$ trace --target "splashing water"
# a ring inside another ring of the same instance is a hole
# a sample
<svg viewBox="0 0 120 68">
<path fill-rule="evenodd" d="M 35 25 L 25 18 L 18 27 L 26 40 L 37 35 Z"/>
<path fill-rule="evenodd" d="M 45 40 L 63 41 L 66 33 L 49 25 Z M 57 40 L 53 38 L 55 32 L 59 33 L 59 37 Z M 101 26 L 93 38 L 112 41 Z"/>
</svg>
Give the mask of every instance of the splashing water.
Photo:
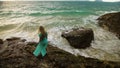
<svg viewBox="0 0 120 68">
<path fill-rule="evenodd" d="M 96 20 L 99 16 L 109 12 L 115 12 L 120 11 L 119 5 L 120 3 L 107 3 L 89 2 L 39 2 L 9 2 L 5 1 L 7 2 L 0 2 L 0 38 L 4 39 L 15 36 L 25 38 L 29 41 L 38 41 L 38 27 L 41 25 L 43 25 L 46 29 L 47 30 L 49 35 L 48 38 L 50 42 L 51 43 L 60 48 L 73 54 L 77 55 L 81 55 L 87 57 L 97 58 L 102 60 L 119 61 L 120 61 L 120 41 L 114 34 L 99 27 Z M 66 39 L 62 38 L 61 36 L 61 32 L 65 30 L 68 30 L 75 27 L 81 27 L 92 28 L 94 32 L 95 39 L 91 44 L 92 46 L 86 49 L 76 49 L 70 46 Z"/>
</svg>

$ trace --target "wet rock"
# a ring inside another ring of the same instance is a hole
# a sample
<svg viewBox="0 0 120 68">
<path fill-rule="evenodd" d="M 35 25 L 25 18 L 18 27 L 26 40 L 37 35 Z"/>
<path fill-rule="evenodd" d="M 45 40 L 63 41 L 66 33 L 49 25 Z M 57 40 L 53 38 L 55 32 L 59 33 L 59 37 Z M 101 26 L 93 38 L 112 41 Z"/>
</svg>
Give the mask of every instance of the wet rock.
<svg viewBox="0 0 120 68">
<path fill-rule="evenodd" d="M 35 42 L 27 42 L 27 45 L 37 45 L 39 43 Z"/>
<path fill-rule="evenodd" d="M 71 68 L 72 65 L 73 67 L 74 68 L 76 66 L 77 67 L 78 65 L 78 68 L 80 68 L 80 65 L 78 64 L 79 62 L 79 58 L 76 57 L 78 56 L 75 56 L 69 53 L 57 48 L 58 47 L 54 47 L 50 45 L 49 45 L 47 49 L 48 53 L 48 55 L 50 62 L 51 62 L 55 65 L 52 65 L 56 68 Z M 53 54 L 54 54 L 54 55 L 53 56 Z M 66 57 L 67 57 L 67 58 L 66 59 Z"/>
<path fill-rule="evenodd" d="M 3 44 L 4 43 L 2 39 L 0 39 L 0 44 Z"/>
<path fill-rule="evenodd" d="M 33 55 L 33 51 L 35 50 L 35 46 L 26 44 L 26 42 L 22 42 L 20 43 L 15 41 L 17 40 L 14 40 L 15 42 L 14 44 L 10 44 L 5 50 L 3 54 L 2 52 L 0 55 L 0 68 L 109 68 L 107 67 L 112 68 L 119 68 L 120 66 L 120 62 L 113 62 L 107 61 L 103 61 L 96 59 L 90 58 L 86 58 L 82 56 L 76 56 L 70 53 L 53 46 L 49 44 L 47 48 L 47 55 L 43 58 L 38 58 Z M 8 41 L 8 43 L 10 42 L 12 41 Z"/>
<path fill-rule="evenodd" d="M 12 38 L 8 38 L 5 40 L 9 41 L 20 40 L 20 38 L 18 37 L 10 37 Z"/>
<path fill-rule="evenodd" d="M 101 16 L 97 19 L 98 21 L 99 26 L 103 27 L 103 28 L 112 32 L 116 34 L 116 35 L 120 40 L 120 12 L 116 12 L 118 13 L 109 13 Z"/>
<path fill-rule="evenodd" d="M 92 42 L 93 39 L 94 41 L 94 34 L 92 29 L 88 28 L 76 28 L 78 29 L 74 29 L 66 31 L 62 33 L 62 37 L 66 38 L 70 44 L 72 46 L 76 48 L 85 48 L 89 47 L 91 42 Z"/>
<path fill-rule="evenodd" d="M 25 39 L 20 40 L 23 42 L 28 41 Z"/>
<path fill-rule="evenodd" d="M 18 40 L 15 40 L 13 41 L 12 39 L 12 42 L 15 42 L 8 45 L 10 46 L 7 46 L 7 47 L 4 52 L 5 53 L 1 53 L 0 56 L 1 54 L 0 59 L 0 68 L 30 68 L 28 67 L 33 68 L 39 68 L 42 66 L 39 67 L 39 66 L 41 62 L 41 61 L 36 58 L 32 53 L 35 48 L 35 46 L 26 45 L 26 43 L 24 42 L 20 42 L 20 43 L 16 41 Z M 9 41 L 7 42 L 10 43 L 11 41 Z M 44 68 L 43 66 L 42 68 Z"/>
</svg>

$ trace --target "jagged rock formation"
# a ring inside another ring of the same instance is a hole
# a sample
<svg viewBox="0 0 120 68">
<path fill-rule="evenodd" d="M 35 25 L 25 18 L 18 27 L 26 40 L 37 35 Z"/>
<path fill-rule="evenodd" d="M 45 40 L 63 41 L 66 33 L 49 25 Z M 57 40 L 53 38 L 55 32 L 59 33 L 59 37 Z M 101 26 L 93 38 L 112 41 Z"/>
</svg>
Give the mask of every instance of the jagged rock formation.
<svg viewBox="0 0 120 68">
<path fill-rule="evenodd" d="M 119 68 L 120 66 L 120 62 L 115 62 L 105 61 L 97 60 L 99 59 L 86 58 L 82 56 L 74 56 L 74 55 L 60 49 L 56 47 L 54 47 L 49 44 L 47 48 L 47 54 L 44 58 L 38 57 L 38 58 L 33 55 L 32 53 L 34 50 L 37 43 L 34 42 L 34 44 L 29 45 L 28 42 L 21 41 L 23 40 L 21 39 L 12 40 L 14 39 L 10 40 L 5 40 L 1 48 L 0 49 L 0 68 Z"/>
<path fill-rule="evenodd" d="M 99 26 L 103 27 L 103 28 L 112 32 L 116 34 L 116 35 L 120 40 L 120 12 L 116 12 L 118 13 L 109 13 L 101 16 L 97 19 L 98 21 Z"/>
<path fill-rule="evenodd" d="M 88 28 L 76 28 L 78 29 L 73 29 L 66 31 L 62 33 L 62 37 L 66 38 L 70 44 L 72 46 L 76 48 L 85 48 L 89 47 L 91 42 L 92 42 L 93 39 L 94 41 L 94 34 L 92 29 Z"/>
</svg>

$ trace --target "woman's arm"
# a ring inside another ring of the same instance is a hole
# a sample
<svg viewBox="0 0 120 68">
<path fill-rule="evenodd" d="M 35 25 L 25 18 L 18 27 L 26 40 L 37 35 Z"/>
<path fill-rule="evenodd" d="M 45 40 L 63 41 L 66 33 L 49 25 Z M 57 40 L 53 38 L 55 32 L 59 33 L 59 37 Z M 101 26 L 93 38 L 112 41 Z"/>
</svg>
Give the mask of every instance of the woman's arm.
<svg viewBox="0 0 120 68">
<path fill-rule="evenodd" d="M 40 36 L 39 38 L 39 43 L 40 41 Z"/>
<path fill-rule="evenodd" d="M 39 43 L 41 39 L 40 38 L 41 38 L 41 34 L 38 34 L 39 37 Z"/>
</svg>

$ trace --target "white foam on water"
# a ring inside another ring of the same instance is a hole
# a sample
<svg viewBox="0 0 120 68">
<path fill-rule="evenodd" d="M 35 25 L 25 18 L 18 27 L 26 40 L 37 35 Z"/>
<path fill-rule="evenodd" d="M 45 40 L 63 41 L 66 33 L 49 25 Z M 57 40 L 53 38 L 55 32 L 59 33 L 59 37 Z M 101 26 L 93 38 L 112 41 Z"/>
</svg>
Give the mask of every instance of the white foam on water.
<svg viewBox="0 0 120 68">
<path fill-rule="evenodd" d="M 74 25 L 69 25 L 69 23 L 66 23 L 65 22 L 65 26 L 64 27 L 64 23 L 62 24 L 56 22 L 59 22 L 57 21 L 64 22 L 68 21 L 67 20 L 65 20 L 69 18 L 64 18 L 62 19 L 59 15 L 58 17 L 54 17 L 50 16 L 37 18 L 35 17 L 26 17 L 15 19 L 17 20 L 13 19 L 9 20 L 10 22 L 14 22 L 10 24 L 15 24 L 17 23 L 18 25 L 13 29 L 4 31 L 0 33 L 0 38 L 4 38 L 4 39 L 15 36 L 17 37 L 21 37 L 27 39 L 29 41 L 34 41 L 38 42 L 38 29 L 39 25 L 44 25 L 48 33 L 48 38 L 49 42 L 53 44 L 53 46 L 59 47 L 59 48 L 69 52 L 75 55 L 81 55 L 86 57 L 97 58 L 103 60 L 120 61 L 120 55 L 119 51 L 120 53 L 120 48 L 119 46 L 120 42 L 118 38 L 112 33 L 101 28 L 102 27 L 97 26 L 96 21 L 97 16 L 92 15 L 91 17 L 91 15 L 85 18 L 81 18 L 81 20 L 82 20 L 79 25 L 77 25 L 79 23 L 73 23 L 75 24 L 79 27 L 81 26 L 89 28 L 92 28 L 94 32 L 95 39 L 92 43 L 91 46 L 92 44 L 92 46 L 86 49 L 76 49 L 69 45 L 68 41 L 64 38 L 61 37 L 61 33 L 65 30 L 68 30 L 76 27 L 76 26 Z M 75 22 L 76 21 L 71 21 L 70 23 Z M 82 23 L 81 22 L 84 22 L 84 24 Z M 21 23 L 22 21 L 23 23 Z M 11 23 L 7 23 L 9 24 Z M 23 21 L 24 19 L 24 22 Z"/>
<path fill-rule="evenodd" d="M 110 32 L 105 30 L 98 26 L 96 19 L 102 14 L 108 13 L 111 12 L 116 12 L 114 11 L 98 11 L 94 12 L 95 14 L 83 16 L 82 15 L 70 16 L 65 15 L 63 16 L 59 14 L 57 15 L 50 15 L 53 13 L 63 13 L 63 14 L 68 12 L 79 12 L 81 13 L 85 11 L 79 10 L 73 10 L 75 9 L 69 10 L 69 8 L 68 6 L 68 10 L 60 7 L 57 7 L 58 10 L 50 10 L 48 10 L 52 8 L 56 8 L 56 7 L 56 5 L 46 4 L 48 5 L 39 4 L 42 6 L 35 6 L 31 4 L 18 5 L 16 4 L 8 4 L 6 3 L 5 5 L 1 5 L 5 8 L 0 10 L 5 12 L 0 12 L 1 16 L 2 14 L 4 15 L 0 17 L 0 27 L 4 27 L 8 25 L 15 25 L 14 28 L 6 29 L 4 31 L 0 31 L 0 38 L 7 39 L 5 38 L 14 37 L 21 37 L 26 39 L 29 41 L 34 41 L 38 42 L 38 29 L 40 25 L 43 25 L 46 29 L 48 33 L 48 38 L 49 42 L 53 44 L 53 46 L 59 47 L 59 48 L 69 52 L 75 55 L 81 55 L 86 57 L 97 58 L 102 60 L 119 61 L 120 61 L 120 42 L 118 38 L 114 34 Z M 62 31 L 78 27 L 93 28 L 95 40 L 90 44 L 93 46 L 86 48 L 88 49 L 76 49 L 73 47 L 69 45 L 68 41 L 64 38 L 61 37 L 61 35 Z M 34 13 L 37 14 L 49 14 L 45 16 L 35 16 Z M 32 15 L 30 16 L 29 14 L 32 14 L 33 12 L 33 17 Z M 7 14 L 9 16 L 4 16 Z M 59 4 L 57 5 L 57 6 L 59 6 Z M 38 9 L 40 10 L 35 10 Z M 10 12 L 10 16 L 9 14 Z"/>
</svg>

